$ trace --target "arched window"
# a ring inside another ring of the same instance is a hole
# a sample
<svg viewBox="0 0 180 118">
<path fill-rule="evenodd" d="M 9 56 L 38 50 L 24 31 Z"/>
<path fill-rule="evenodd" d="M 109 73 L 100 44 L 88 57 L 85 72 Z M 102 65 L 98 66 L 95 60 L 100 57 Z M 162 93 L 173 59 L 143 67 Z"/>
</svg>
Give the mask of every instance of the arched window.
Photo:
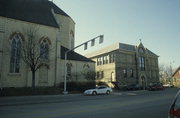
<svg viewBox="0 0 180 118">
<path fill-rule="evenodd" d="M 10 66 L 10 73 L 19 73 L 20 67 L 20 60 L 21 52 L 21 48 L 22 42 L 21 44 L 22 38 L 19 34 L 14 34 L 11 39 L 12 39 L 11 50 Z"/>
<path fill-rule="evenodd" d="M 49 44 L 47 40 L 46 39 L 42 40 L 42 42 L 40 44 L 40 58 L 43 59 L 49 59 Z"/>
</svg>

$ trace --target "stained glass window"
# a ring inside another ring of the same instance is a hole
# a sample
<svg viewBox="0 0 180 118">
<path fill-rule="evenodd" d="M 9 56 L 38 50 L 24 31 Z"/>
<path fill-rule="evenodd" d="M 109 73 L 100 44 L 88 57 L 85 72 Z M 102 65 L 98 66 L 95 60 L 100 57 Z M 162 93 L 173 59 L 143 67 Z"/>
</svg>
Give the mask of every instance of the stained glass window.
<svg viewBox="0 0 180 118">
<path fill-rule="evenodd" d="M 49 59 L 49 45 L 47 41 L 45 40 L 43 40 L 40 45 L 40 55 L 41 59 Z"/>
<path fill-rule="evenodd" d="M 10 73 L 19 73 L 20 67 L 20 62 L 21 50 L 21 46 L 22 44 L 21 43 L 22 39 L 20 35 L 16 34 L 12 37 L 11 51 L 10 66 Z"/>
</svg>

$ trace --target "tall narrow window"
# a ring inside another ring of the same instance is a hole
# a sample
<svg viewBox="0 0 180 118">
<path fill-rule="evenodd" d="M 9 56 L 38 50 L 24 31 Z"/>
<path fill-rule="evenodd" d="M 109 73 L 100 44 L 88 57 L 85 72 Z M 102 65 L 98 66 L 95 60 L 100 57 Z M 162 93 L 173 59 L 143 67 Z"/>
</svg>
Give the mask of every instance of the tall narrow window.
<svg viewBox="0 0 180 118">
<path fill-rule="evenodd" d="M 114 63 L 115 61 L 115 54 L 110 54 L 109 59 L 109 63 Z"/>
<path fill-rule="evenodd" d="M 130 77 L 134 77 L 134 70 L 132 69 L 130 69 Z"/>
<path fill-rule="evenodd" d="M 97 65 L 102 65 L 103 59 L 103 57 L 101 56 L 97 58 Z"/>
<path fill-rule="evenodd" d="M 127 76 L 127 69 L 123 69 L 123 74 L 125 79 Z"/>
<path fill-rule="evenodd" d="M 101 78 L 100 77 L 100 72 L 95 73 L 97 74 L 97 79 Z"/>
<path fill-rule="evenodd" d="M 104 71 L 101 71 L 101 78 L 104 78 Z"/>
<path fill-rule="evenodd" d="M 41 59 L 49 59 L 49 45 L 47 41 L 47 40 L 44 39 L 41 43 L 40 46 L 40 55 Z"/>
<path fill-rule="evenodd" d="M 21 47 L 22 43 L 21 45 L 22 38 L 19 34 L 15 34 L 12 38 L 11 51 L 10 66 L 10 73 L 19 73 L 20 67 L 20 61 L 21 51 Z"/>
<path fill-rule="evenodd" d="M 100 59 L 98 56 L 97 61 L 97 65 L 99 65 Z"/>
<path fill-rule="evenodd" d="M 144 71 L 145 69 L 145 59 L 142 55 L 140 58 L 139 56 L 139 65 L 141 70 Z"/>
<path fill-rule="evenodd" d="M 108 64 L 108 55 L 104 55 L 106 56 L 103 56 L 103 64 Z"/>
<path fill-rule="evenodd" d="M 96 73 L 97 75 L 97 79 L 102 79 L 104 76 L 104 71 L 100 71 Z"/>
<path fill-rule="evenodd" d="M 97 60 L 97 65 L 102 65 L 102 57 L 98 57 Z"/>
</svg>

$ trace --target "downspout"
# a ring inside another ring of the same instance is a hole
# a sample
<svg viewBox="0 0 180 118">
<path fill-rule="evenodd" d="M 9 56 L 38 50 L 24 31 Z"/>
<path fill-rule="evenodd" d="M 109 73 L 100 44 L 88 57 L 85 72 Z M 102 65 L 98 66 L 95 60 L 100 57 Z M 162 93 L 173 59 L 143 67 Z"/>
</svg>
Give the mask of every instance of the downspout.
<svg viewBox="0 0 180 118">
<path fill-rule="evenodd" d="M 58 34 L 56 31 L 56 38 L 55 51 L 55 74 L 54 85 L 56 88 L 57 76 L 57 70 L 58 72 L 57 67 L 57 62 L 58 56 L 57 55 L 58 41 Z M 60 26 L 57 19 L 56 20 L 56 15 L 53 8 L 51 10 L 52 16 L 53 16 L 55 21 L 58 25 L 60 28 Z M 58 27 L 58 32 L 60 30 Z"/>
<path fill-rule="evenodd" d="M 60 33 L 59 28 L 56 35 L 56 43 L 55 56 L 55 76 L 54 85 L 56 88 L 57 84 L 57 79 L 58 67 L 57 69 L 58 62 L 58 58 L 60 58 L 62 57 L 58 55 L 58 45 L 59 39 L 58 41 L 59 37 L 58 36 Z"/>
<path fill-rule="evenodd" d="M 3 57 L 3 46 L 2 48 L 3 45 L 1 45 L 0 53 L 1 57 L 0 55 L 1 59 L 0 60 L 1 60 L 0 65 L 0 88 L 3 87 L 2 73 L 2 69 L 3 59 L 4 55 Z M 2 44 L 3 44 L 3 40 L 5 39 L 2 39 Z M 4 33 L 2 32 L 0 31 L 0 33 Z"/>
<path fill-rule="evenodd" d="M 2 73 L 3 57 L 4 57 L 3 54 L 4 53 L 3 48 L 4 44 L 3 46 L 3 42 L 5 38 L 4 34 L 5 32 L 5 23 L 1 23 L 3 24 L 0 24 L 2 27 L 0 29 L 0 33 L 2 33 L 2 39 L 0 39 L 1 40 L 1 44 L 0 48 L 1 46 L 0 52 L 1 56 L 0 69 L 0 88 L 4 87 L 3 86 Z M 3 25 L 4 25 L 4 26 L 3 27 Z"/>
<path fill-rule="evenodd" d="M 55 76 L 54 85 L 56 88 L 56 84 L 57 74 L 57 57 L 58 59 L 57 54 L 57 45 L 58 41 L 57 40 L 57 36 L 56 39 L 56 43 L 55 56 Z"/>
</svg>

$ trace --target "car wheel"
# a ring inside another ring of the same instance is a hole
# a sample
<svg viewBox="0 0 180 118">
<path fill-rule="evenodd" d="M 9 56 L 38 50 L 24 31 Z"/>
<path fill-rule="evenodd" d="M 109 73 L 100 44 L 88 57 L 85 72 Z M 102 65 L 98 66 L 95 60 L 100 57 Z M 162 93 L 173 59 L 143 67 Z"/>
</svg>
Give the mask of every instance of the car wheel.
<svg viewBox="0 0 180 118">
<path fill-rule="evenodd" d="M 110 93 L 109 89 L 108 91 L 107 89 L 106 94 L 109 95 Z"/>
<path fill-rule="evenodd" d="M 94 91 L 93 90 L 92 95 L 97 95 L 97 93 L 98 92 Z"/>
</svg>

